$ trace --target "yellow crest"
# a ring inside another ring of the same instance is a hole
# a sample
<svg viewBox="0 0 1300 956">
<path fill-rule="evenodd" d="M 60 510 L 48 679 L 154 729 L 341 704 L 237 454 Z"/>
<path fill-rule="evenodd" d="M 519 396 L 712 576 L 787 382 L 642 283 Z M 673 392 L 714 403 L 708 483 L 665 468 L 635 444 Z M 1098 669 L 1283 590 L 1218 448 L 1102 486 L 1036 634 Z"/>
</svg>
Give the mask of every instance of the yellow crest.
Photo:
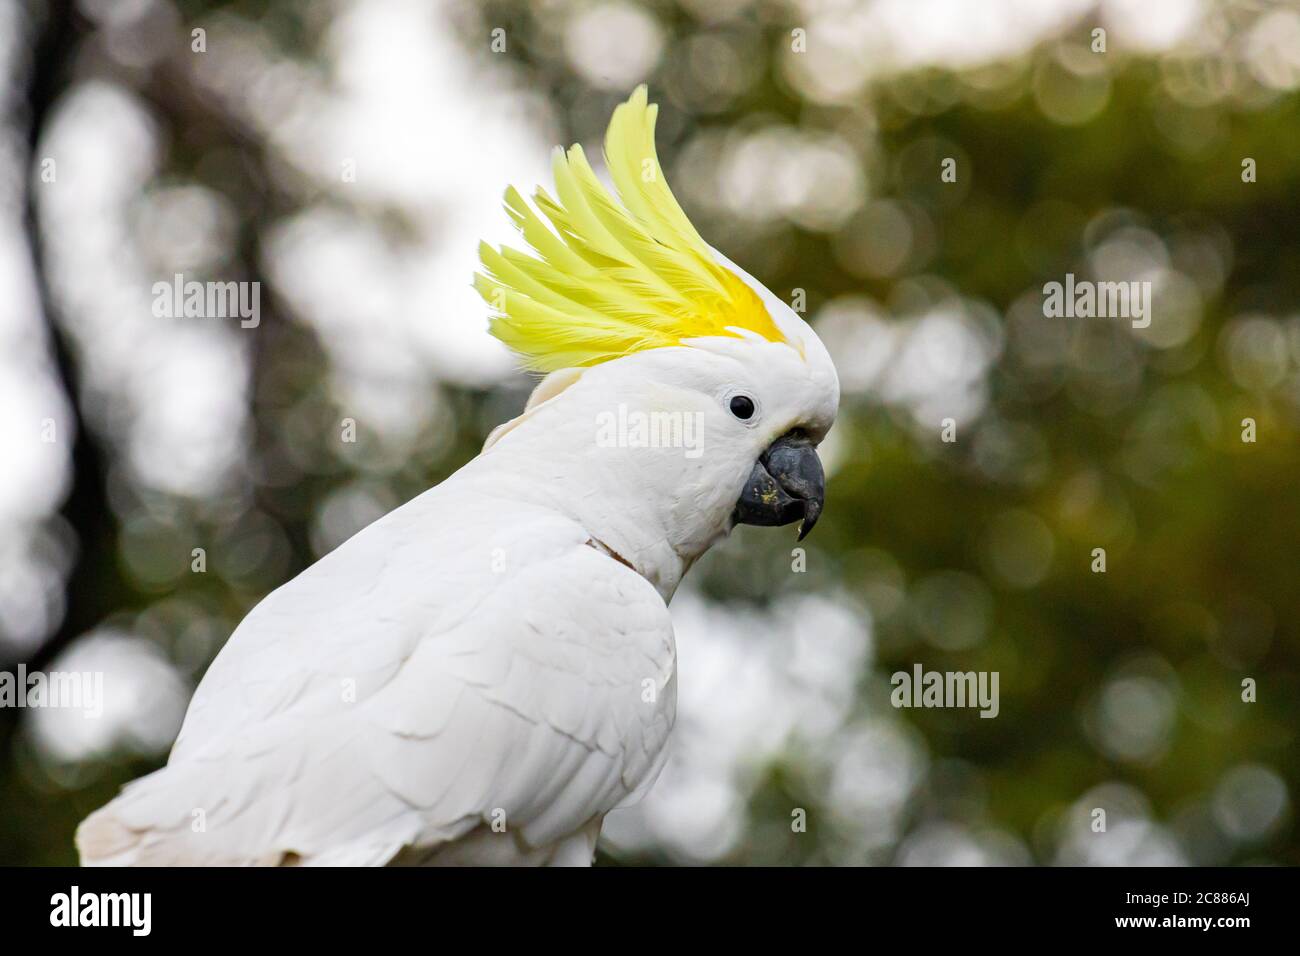
<svg viewBox="0 0 1300 956">
<path fill-rule="evenodd" d="M 495 311 L 489 329 L 536 371 L 589 366 L 642 350 L 682 344 L 685 339 L 708 336 L 743 337 L 741 329 L 777 343 L 786 341 L 756 293 L 732 272 L 719 264 L 680 208 L 666 182 L 653 142 L 657 106 L 648 104 L 644 84 L 615 110 L 605 137 L 605 161 L 622 205 L 598 180 L 579 145 L 554 151 L 555 199 L 539 187 L 533 200 L 555 231 L 550 230 L 512 186 L 504 196 L 507 210 L 534 254 L 505 247 L 498 251 L 481 242 L 479 252 L 486 274 L 475 274 L 475 287 Z"/>
</svg>

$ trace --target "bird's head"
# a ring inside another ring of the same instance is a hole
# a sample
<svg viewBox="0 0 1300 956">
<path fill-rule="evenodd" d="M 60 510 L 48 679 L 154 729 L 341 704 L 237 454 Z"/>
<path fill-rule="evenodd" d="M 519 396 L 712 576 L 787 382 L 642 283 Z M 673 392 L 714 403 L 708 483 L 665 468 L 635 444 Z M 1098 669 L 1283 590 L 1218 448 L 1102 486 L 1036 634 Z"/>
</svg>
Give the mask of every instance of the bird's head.
<svg viewBox="0 0 1300 956">
<path fill-rule="evenodd" d="M 584 521 L 610 524 L 608 546 L 634 551 L 625 557 L 647 576 L 655 540 L 666 540 L 685 567 L 734 524 L 781 525 L 801 521 L 800 538 L 814 526 L 824 505 L 824 476 L 815 448 L 833 424 L 840 396 L 837 376 L 827 351 L 812 329 L 784 302 L 702 240 L 669 190 L 654 149 L 655 109 L 642 86 L 613 115 L 605 141 L 606 164 L 621 204 L 594 174 L 579 145 L 554 153 L 555 197 L 540 188 L 533 199 L 550 226 L 511 188 L 505 205 L 533 251 L 479 247 L 484 268 L 475 285 L 494 310 L 490 329 L 533 370 L 546 373 L 521 417 L 498 428 L 487 443 L 548 456 L 564 468 L 541 469 L 564 483 L 566 494 L 586 498 L 617 497 L 617 514 Z M 638 536 L 625 526 L 633 522 L 652 531 Z M 583 488 L 573 473 L 592 483 Z"/>
</svg>

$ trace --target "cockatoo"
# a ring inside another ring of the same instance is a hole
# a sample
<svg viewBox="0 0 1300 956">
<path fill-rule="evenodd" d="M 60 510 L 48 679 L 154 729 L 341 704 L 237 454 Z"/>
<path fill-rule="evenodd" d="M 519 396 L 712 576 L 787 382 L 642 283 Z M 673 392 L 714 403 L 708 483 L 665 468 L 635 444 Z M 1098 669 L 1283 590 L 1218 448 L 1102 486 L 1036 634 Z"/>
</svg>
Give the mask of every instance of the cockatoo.
<svg viewBox="0 0 1300 956">
<path fill-rule="evenodd" d="M 840 387 L 828 352 L 809 326 L 771 292 L 704 242 L 672 196 L 654 149 L 655 110 L 642 86 L 613 115 L 605 139 L 605 161 L 621 204 L 597 178 L 579 146 L 554 153 L 555 197 L 539 188 L 532 209 L 512 187 L 504 202 L 532 253 L 482 246 L 477 288 L 493 309 L 489 328 L 541 378 L 522 414 L 492 431 L 479 455 L 445 481 L 368 526 L 259 603 L 239 625 L 198 686 L 166 767 L 133 783 L 79 826 L 77 842 L 84 864 L 275 865 L 504 864 L 590 865 L 605 813 L 642 798 L 663 767 L 676 707 L 675 643 L 668 603 L 689 567 L 737 524 L 814 526 L 823 508 L 825 477 L 815 449 L 835 419 Z"/>
</svg>

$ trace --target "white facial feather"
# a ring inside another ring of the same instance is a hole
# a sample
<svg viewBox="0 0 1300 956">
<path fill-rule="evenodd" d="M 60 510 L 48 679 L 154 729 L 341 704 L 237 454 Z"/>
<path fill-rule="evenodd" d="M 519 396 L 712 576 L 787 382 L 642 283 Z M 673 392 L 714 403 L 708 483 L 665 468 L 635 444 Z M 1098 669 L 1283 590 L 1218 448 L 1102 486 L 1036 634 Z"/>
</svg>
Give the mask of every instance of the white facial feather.
<svg viewBox="0 0 1300 956">
<path fill-rule="evenodd" d="M 668 598 L 688 567 L 730 529 L 730 515 L 753 464 L 773 441 L 797 427 L 819 442 L 833 424 L 839 396 L 838 378 L 824 346 L 806 323 L 751 277 L 736 272 L 761 295 L 784 332 L 803 348 L 749 338 L 718 337 L 692 340 L 688 346 L 647 350 L 574 373 L 554 372 L 538 387 L 549 395 L 501 430 L 489 454 L 511 458 L 514 467 L 538 476 L 526 492 L 581 521 L 604 544 L 624 557 Z M 739 421 L 727 406 L 734 395 L 751 397 L 757 410 L 749 421 Z M 555 377 L 568 384 L 555 390 Z"/>
</svg>

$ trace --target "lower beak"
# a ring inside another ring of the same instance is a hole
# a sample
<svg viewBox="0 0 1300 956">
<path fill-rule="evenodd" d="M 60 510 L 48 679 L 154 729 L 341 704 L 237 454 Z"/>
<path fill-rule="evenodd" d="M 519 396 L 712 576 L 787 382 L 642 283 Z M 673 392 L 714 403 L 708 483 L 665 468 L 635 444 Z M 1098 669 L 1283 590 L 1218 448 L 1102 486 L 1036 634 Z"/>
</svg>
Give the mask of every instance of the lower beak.
<svg viewBox="0 0 1300 956">
<path fill-rule="evenodd" d="M 801 431 L 795 430 L 776 440 L 755 463 L 733 512 L 734 523 L 762 526 L 780 526 L 802 519 L 797 540 L 803 540 L 817 522 L 824 505 L 825 489 L 824 472 L 811 440 Z"/>
</svg>

